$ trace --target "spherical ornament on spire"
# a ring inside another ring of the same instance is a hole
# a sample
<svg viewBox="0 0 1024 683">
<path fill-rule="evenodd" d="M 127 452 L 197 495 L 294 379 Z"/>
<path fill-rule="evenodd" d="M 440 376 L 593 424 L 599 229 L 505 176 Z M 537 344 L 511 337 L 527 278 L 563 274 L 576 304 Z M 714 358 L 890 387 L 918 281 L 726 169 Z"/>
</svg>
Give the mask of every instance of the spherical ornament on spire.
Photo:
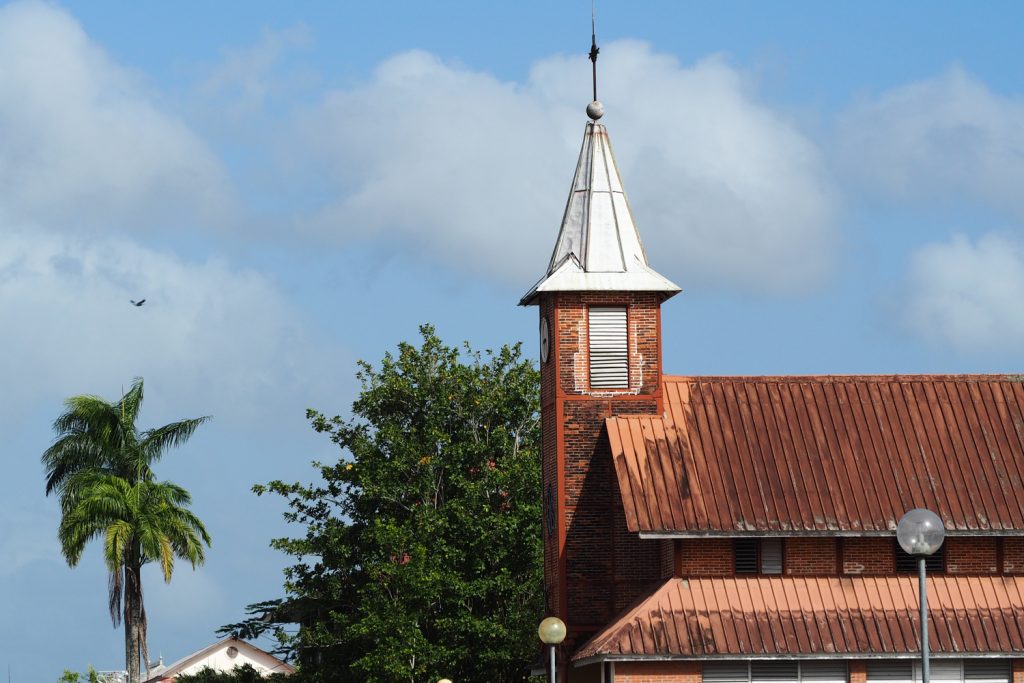
<svg viewBox="0 0 1024 683">
<path fill-rule="evenodd" d="M 604 105 L 598 101 L 592 101 L 586 108 L 587 115 L 594 121 L 599 120 L 604 115 L 605 111 Z"/>
</svg>

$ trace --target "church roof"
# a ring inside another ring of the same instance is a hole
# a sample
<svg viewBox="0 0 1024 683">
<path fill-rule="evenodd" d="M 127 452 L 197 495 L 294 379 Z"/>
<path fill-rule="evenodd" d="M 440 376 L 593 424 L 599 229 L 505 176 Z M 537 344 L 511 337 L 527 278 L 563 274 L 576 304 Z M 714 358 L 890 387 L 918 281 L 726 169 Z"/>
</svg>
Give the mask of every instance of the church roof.
<svg viewBox="0 0 1024 683">
<path fill-rule="evenodd" d="M 875 577 L 755 577 L 671 579 L 640 600 L 577 650 L 572 659 L 578 663 L 605 660 L 740 658 L 786 658 L 919 657 L 918 577 L 914 575 Z M 933 657 L 1024 654 L 1024 576 L 927 576 L 930 643 Z"/>
<path fill-rule="evenodd" d="M 558 291 L 644 291 L 663 292 L 666 298 L 679 292 L 680 288 L 650 268 L 625 193 L 605 126 L 590 120 L 587 124 L 577 167 L 557 241 L 546 274 L 520 301 L 521 306 L 532 304 L 540 293 Z"/>
<path fill-rule="evenodd" d="M 644 536 L 837 535 L 891 535 L 904 511 L 917 507 L 932 509 L 943 519 L 948 534 L 1024 535 L 1024 416 L 1024 377 L 1015 375 L 898 375 L 894 376 L 664 377 L 665 416 L 609 417 L 606 424 L 628 528 Z"/>
</svg>

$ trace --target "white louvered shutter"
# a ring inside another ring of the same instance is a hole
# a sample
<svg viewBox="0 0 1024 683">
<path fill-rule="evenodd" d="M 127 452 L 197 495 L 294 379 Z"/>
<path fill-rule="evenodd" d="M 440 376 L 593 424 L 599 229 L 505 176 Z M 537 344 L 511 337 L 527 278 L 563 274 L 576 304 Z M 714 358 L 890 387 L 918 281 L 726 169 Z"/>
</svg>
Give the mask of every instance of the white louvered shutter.
<svg viewBox="0 0 1024 683">
<path fill-rule="evenodd" d="M 844 661 L 838 661 L 831 660 L 827 661 L 809 661 L 801 663 L 801 683 L 845 683 L 848 679 L 847 663 Z"/>
<path fill-rule="evenodd" d="M 766 538 L 761 540 L 761 564 L 760 569 L 762 574 L 769 575 L 782 574 L 783 568 L 783 542 L 781 538 Z"/>
<path fill-rule="evenodd" d="M 628 388 L 628 364 L 627 315 L 625 307 L 590 307 L 589 315 L 590 386 L 595 389 L 606 388 Z"/>
<path fill-rule="evenodd" d="M 1010 661 L 1006 659 L 981 659 L 977 660 L 967 659 L 963 660 L 964 680 L 973 683 L 1009 683 L 1011 676 Z"/>
<path fill-rule="evenodd" d="M 915 679 L 913 662 L 906 660 L 885 660 L 867 663 L 867 683 L 913 683 Z"/>
<path fill-rule="evenodd" d="M 749 663 L 745 661 L 705 661 L 702 666 L 702 677 L 703 683 L 749 683 Z"/>
<path fill-rule="evenodd" d="M 799 677 L 799 664 L 795 661 L 751 661 L 751 683 L 798 683 Z"/>
</svg>

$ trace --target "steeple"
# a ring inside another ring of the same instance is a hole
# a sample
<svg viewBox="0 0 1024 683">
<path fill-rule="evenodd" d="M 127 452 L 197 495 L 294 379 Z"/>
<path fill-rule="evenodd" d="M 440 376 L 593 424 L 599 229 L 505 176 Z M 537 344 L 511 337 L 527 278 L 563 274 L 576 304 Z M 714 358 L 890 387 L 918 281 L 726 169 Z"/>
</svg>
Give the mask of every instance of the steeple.
<svg viewBox="0 0 1024 683">
<path fill-rule="evenodd" d="M 520 301 L 520 305 L 533 305 L 541 293 L 559 291 L 637 291 L 660 292 L 665 300 L 679 292 L 680 288 L 650 268 L 644 249 L 634 222 L 605 126 L 597 122 L 605 112 L 602 104 L 594 100 L 586 109 L 591 119 L 586 125 L 584 138 L 573 182 L 556 244 L 546 274 Z"/>
</svg>

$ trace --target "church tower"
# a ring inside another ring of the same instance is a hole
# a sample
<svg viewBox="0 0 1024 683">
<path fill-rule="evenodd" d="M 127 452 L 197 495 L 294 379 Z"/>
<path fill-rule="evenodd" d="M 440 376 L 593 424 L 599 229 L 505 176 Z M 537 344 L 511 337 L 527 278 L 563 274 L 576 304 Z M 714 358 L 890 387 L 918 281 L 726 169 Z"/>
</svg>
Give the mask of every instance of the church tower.
<svg viewBox="0 0 1024 683">
<path fill-rule="evenodd" d="M 560 617 L 568 626 L 567 652 L 601 627 L 659 577 L 661 547 L 657 541 L 643 540 L 627 532 L 605 427 L 605 418 L 628 414 L 662 414 L 661 303 L 681 290 L 650 267 L 633 219 L 605 126 L 597 122 L 603 114 L 603 106 L 595 100 L 586 108 L 589 117 L 576 170 L 556 244 L 544 277 L 521 299 L 520 304 L 539 307 L 540 339 L 546 614 Z"/>
</svg>

